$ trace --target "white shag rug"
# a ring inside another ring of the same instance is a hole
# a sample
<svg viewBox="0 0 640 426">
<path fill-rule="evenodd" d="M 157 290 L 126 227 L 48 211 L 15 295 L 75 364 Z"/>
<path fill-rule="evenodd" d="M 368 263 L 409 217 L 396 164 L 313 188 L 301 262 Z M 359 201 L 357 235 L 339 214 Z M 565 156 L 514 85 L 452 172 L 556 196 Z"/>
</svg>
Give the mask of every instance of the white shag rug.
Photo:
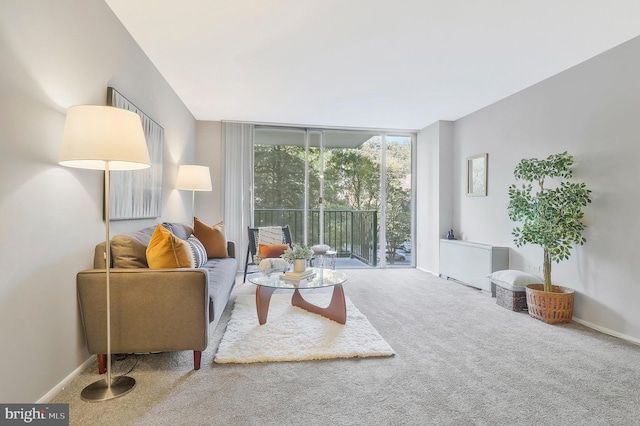
<svg viewBox="0 0 640 426">
<path fill-rule="evenodd" d="M 386 356 L 394 355 L 394 351 L 362 313 L 346 297 L 347 317 L 346 324 L 342 325 L 326 318 L 291 305 L 292 293 L 272 294 L 267 321 L 263 326 L 259 325 L 256 311 L 255 296 L 245 295 L 238 296 L 229 321 L 214 360 L 217 363 L 246 363 L 315 360 L 319 359 Z M 329 304 L 331 294 L 307 294 L 302 296 L 311 303 L 324 307 Z"/>
</svg>

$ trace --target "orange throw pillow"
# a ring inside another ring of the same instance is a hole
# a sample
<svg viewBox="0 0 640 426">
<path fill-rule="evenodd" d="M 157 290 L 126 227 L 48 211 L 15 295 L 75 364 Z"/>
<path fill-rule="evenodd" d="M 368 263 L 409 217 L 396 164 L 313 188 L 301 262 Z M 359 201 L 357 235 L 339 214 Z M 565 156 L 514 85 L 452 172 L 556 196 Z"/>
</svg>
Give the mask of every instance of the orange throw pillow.
<svg viewBox="0 0 640 426">
<path fill-rule="evenodd" d="M 196 217 L 194 217 L 194 234 L 199 241 L 204 245 L 208 258 L 225 258 L 229 257 L 227 249 L 227 244 L 224 232 L 224 224 L 221 222 L 213 226 L 208 225 L 202 222 Z"/>
<path fill-rule="evenodd" d="M 156 227 L 146 250 L 147 262 L 150 269 L 177 268 L 194 268 L 194 259 L 190 247 L 187 242 L 182 240 L 174 235 L 159 223 Z"/>
<path fill-rule="evenodd" d="M 261 259 L 272 258 L 279 258 L 285 251 L 285 250 L 289 248 L 289 244 L 259 244 L 259 255 Z"/>
</svg>

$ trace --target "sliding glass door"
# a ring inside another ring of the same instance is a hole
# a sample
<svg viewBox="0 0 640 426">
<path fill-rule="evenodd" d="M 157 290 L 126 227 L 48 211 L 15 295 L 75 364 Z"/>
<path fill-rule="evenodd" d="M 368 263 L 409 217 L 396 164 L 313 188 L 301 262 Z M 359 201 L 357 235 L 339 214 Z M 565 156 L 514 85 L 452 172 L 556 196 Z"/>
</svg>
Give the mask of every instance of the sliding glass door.
<svg viewBox="0 0 640 426">
<path fill-rule="evenodd" d="M 384 225 L 385 233 L 384 237 L 385 245 L 385 261 L 389 266 L 402 265 L 411 265 L 412 247 L 412 176 L 412 136 L 404 136 L 385 135 L 385 171 L 384 188 L 385 204 Z"/>
<path fill-rule="evenodd" d="M 324 182 L 325 220 L 328 238 L 335 246 L 340 260 L 337 264 L 346 267 L 379 266 L 379 226 L 380 164 L 379 135 L 374 132 L 333 130 L 325 130 L 325 165 Z"/>
<path fill-rule="evenodd" d="M 293 241 L 310 245 L 322 243 L 330 246 L 338 252 L 337 267 L 363 267 L 411 265 L 412 203 L 411 193 L 412 135 L 386 135 L 379 132 L 324 129 L 305 129 L 256 126 L 254 134 L 253 213 L 253 226 L 286 225 L 291 226 Z"/>
</svg>

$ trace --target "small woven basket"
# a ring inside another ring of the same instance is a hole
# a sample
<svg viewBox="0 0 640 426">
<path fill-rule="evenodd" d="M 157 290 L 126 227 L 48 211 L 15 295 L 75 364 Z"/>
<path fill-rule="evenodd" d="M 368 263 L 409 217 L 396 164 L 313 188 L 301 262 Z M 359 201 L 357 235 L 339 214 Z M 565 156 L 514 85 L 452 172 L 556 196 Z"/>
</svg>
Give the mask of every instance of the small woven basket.
<svg viewBox="0 0 640 426">
<path fill-rule="evenodd" d="M 520 311 L 527 310 L 527 303 L 525 291 L 516 291 L 504 288 L 498 285 L 496 287 L 496 303 L 500 306 L 513 311 Z"/>
<path fill-rule="evenodd" d="M 526 286 L 526 296 L 528 309 L 530 316 L 550 324 L 571 322 L 574 303 L 574 290 L 565 287 L 557 286 L 552 286 L 552 292 L 543 292 L 544 284 L 531 284 Z"/>
</svg>

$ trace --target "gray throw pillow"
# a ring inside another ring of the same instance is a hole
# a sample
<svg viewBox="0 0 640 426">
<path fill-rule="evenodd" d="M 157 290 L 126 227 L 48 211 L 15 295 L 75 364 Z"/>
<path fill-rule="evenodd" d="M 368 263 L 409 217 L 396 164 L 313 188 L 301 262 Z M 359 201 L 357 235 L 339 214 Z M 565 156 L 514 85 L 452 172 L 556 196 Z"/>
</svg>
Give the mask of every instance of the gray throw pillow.
<svg viewBox="0 0 640 426">
<path fill-rule="evenodd" d="M 194 259 L 194 267 L 198 268 L 204 265 L 207 261 L 207 253 L 205 248 L 201 242 L 194 236 L 196 235 L 191 234 L 186 241 L 189 245 L 191 247 Z"/>
</svg>

